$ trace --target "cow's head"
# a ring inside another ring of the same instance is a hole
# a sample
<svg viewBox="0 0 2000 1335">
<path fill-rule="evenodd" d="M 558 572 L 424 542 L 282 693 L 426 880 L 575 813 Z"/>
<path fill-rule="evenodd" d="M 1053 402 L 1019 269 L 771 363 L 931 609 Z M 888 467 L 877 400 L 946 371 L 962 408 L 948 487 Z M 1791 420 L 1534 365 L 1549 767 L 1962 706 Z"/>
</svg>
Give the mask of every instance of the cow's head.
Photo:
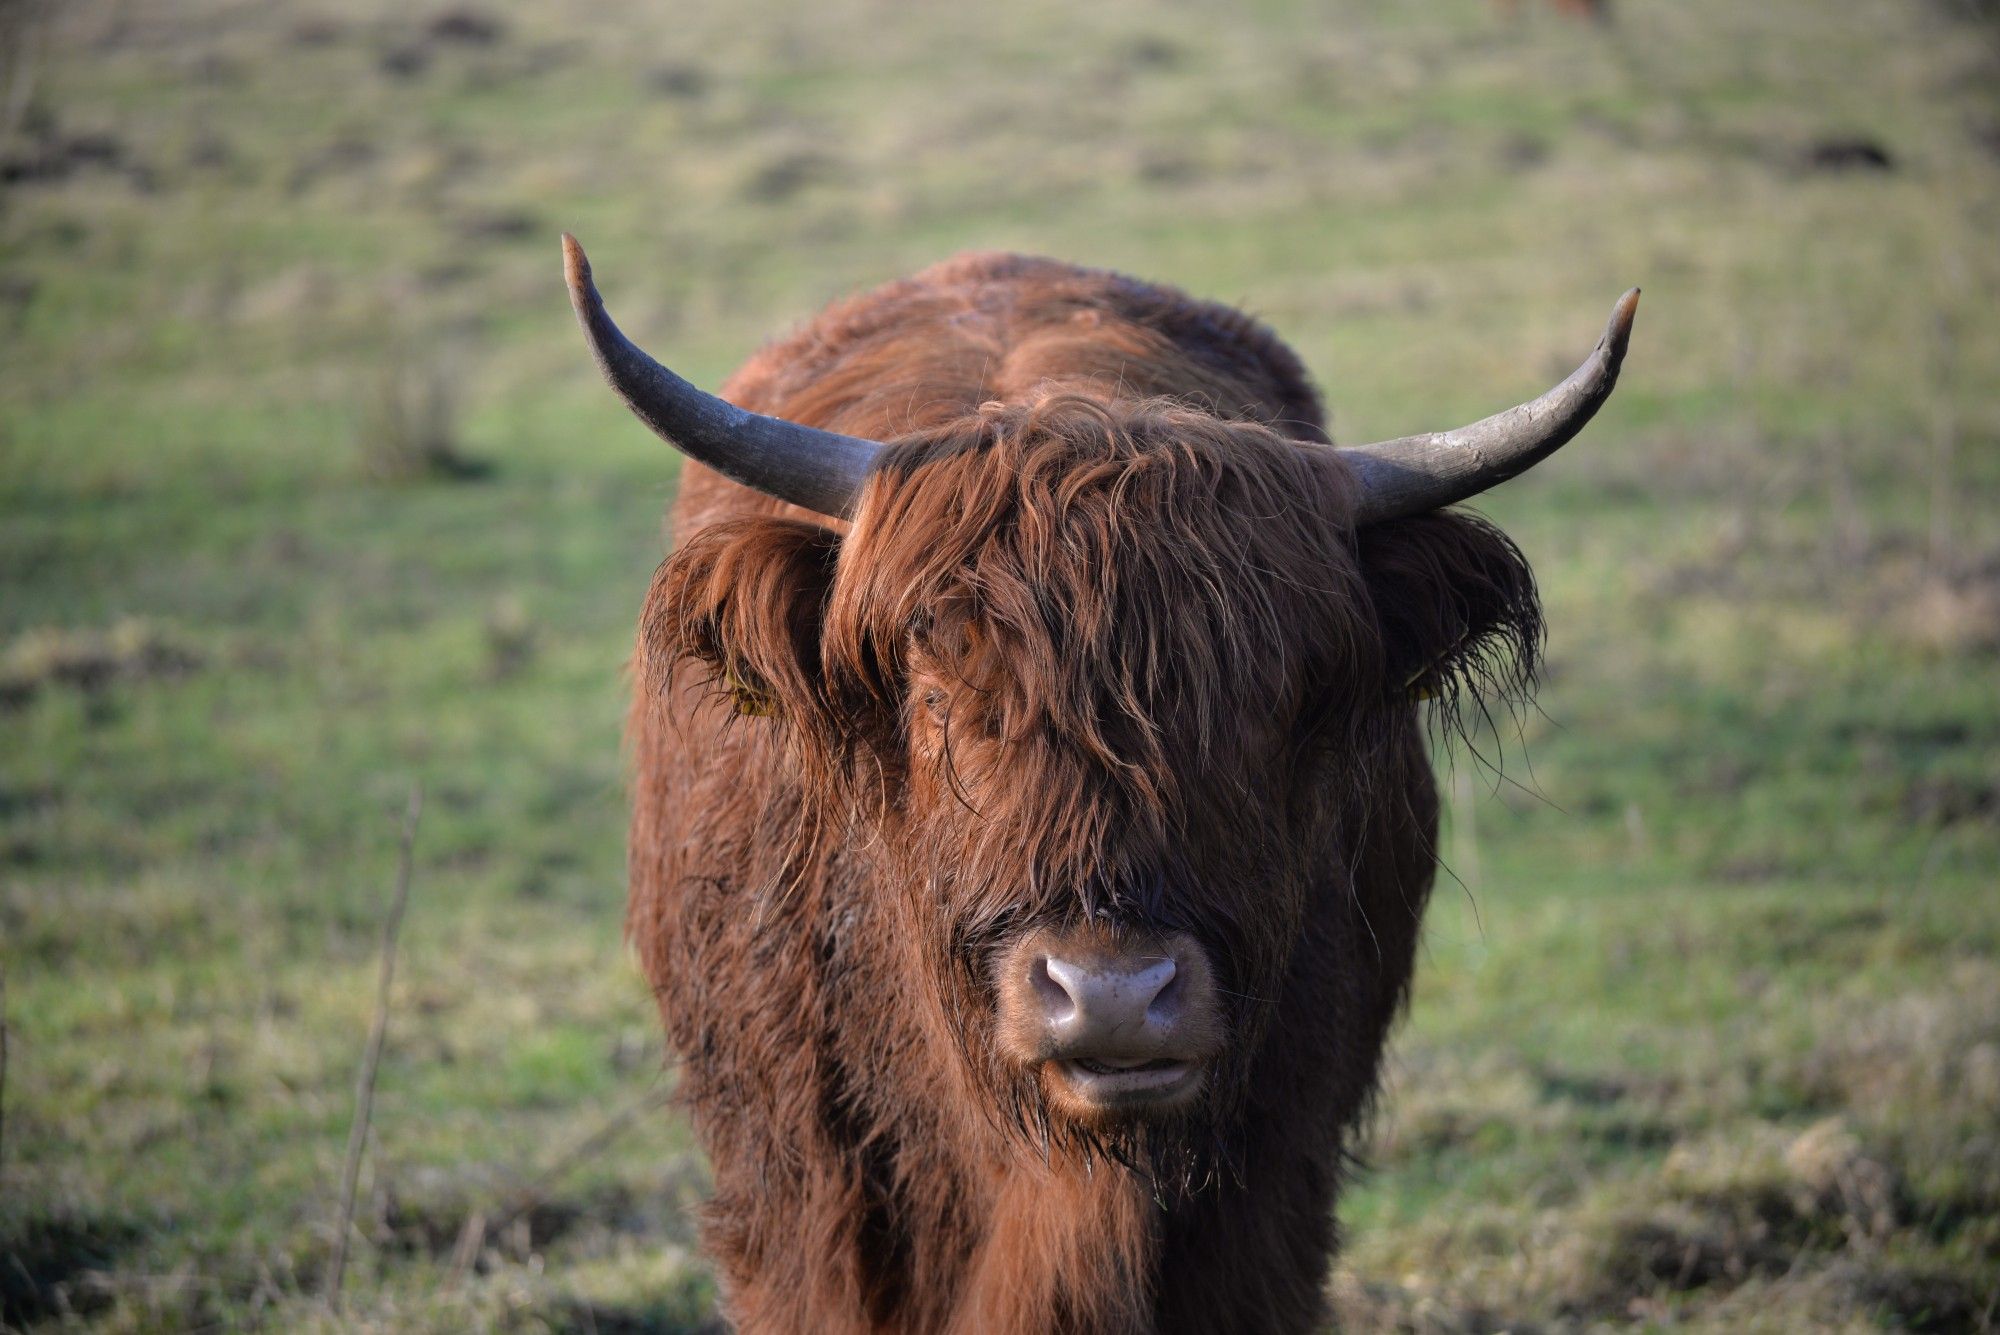
<svg viewBox="0 0 2000 1335">
<path fill-rule="evenodd" d="M 996 1106 L 1039 1135 L 1135 1156 L 1190 1149 L 1249 1095 L 1255 1058 L 1316 904 L 1356 892 L 1348 875 L 1370 833 L 1410 803 L 1420 696 L 1523 687 L 1532 674 L 1541 625 L 1531 574 L 1511 543 L 1475 517 L 1437 511 L 1523 470 L 1574 435 L 1612 389 L 1637 297 L 1629 293 L 1585 366 L 1541 399 L 1458 431 L 1341 450 L 1163 400 L 1114 405 L 1070 395 L 986 408 L 953 425 L 883 445 L 747 413 L 690 387 L 623 339 L 604 312 L 579 249 L 566 239 L 572 297 L 602 367 L 636 413 L 667 439 L 720 473 L 845 524 L 764 516 L 712 524 L 691 535 L 659 574 L 646 633 L 649 658 L 692 667 L 743 712 L 770 715 L 797 757 L 818 819 L 855 824 L 853 844 L 879 863 L 910 966 L 901 1003 L 957 1048 Z M 1372 970 L 1398 993 L 1408 970 L 1353 933 L 1332 945 L 1343 986 L 1368 990 Z"/>
</svg>

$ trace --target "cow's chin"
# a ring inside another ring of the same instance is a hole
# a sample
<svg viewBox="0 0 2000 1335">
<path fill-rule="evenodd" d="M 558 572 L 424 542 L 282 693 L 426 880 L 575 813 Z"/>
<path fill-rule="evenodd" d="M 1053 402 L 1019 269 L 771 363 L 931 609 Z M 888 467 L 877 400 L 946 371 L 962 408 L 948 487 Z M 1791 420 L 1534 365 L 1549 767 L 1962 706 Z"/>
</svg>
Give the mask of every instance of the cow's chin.
<svg viewBox="0 0 2000 1335">
<path fill-rule="evenodd" d="M 1094 1130 L 1105 1131 L 1136 1123 L 1172 1120 L 1184 1116 L 1199 1104 L 1208 1078 L 1207 1062 L 1161 1058 L 1148 1061 L 1127 1063 L 1071 1059 L 1050 1060 L 1039 1064 L 1038 1077 L 1051 1110 L 1060 1116 Z"/>
</svg>

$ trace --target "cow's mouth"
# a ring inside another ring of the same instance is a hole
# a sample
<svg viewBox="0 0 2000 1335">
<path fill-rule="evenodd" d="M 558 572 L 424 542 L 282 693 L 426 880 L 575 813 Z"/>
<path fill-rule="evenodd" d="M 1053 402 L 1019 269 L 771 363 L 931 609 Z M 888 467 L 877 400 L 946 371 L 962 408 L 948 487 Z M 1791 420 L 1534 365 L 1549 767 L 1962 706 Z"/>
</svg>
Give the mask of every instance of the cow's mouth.
<svg viewBox="0 0 2000 1335">
<path fill-rule="evenodd" d="M 1194 1063 L 1174 1058 L 1130 1059 L 1107 1057 L 1071 1058 L 1048 1063 L 1048 1068 L 1066 1096 L 1097 1111 L 1134 1111 L 1180 1103 L 1193 1094 L 1200 1081 L 1200 1070 Z"/>
<path fill-rule="evenodd" d="M 1185 1067 L 1186 1063 L 1170 1058 L 1128 1060 L 1108 1058 L 1077 1058 L 1072 1060 L 1071 1064 L 1092 1075 L 1112 1075 L 1145 1072 L 1178 1071 Z"/>
</svg>

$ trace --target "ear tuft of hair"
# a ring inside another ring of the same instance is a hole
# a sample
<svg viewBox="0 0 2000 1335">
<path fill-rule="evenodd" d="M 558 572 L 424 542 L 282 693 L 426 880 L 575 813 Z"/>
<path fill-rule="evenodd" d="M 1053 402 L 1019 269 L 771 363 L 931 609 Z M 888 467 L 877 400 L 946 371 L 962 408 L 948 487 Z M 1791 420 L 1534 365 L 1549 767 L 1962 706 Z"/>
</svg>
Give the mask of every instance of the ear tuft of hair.
<svg viewBox="0 0 2000 1335">
<path fill-rule="evenodd" d="M 1434 704 L 1434 717 L 1444 732 L 1463 734 L 1473 715 L 1488 716 L 1493 706 L 1514 707 L 1525 703 L 1538 679 L 1546 633 L 1536 582 L 1525 557 L 1511 539 L 1478 514 L 1454 509 L 1368 526 L 1357 534 L 1358 558 L 1374 602 L 1385 654 L 1386 679 L 1414 699 Z"/>
<path fill-rule="evenodd" d="M 839 549 L 840 535 L 823 525 L 796 519 L 762 517 L 711 524 L 692 535 L 657 571 L 644 613 L 639 677 L 642 689 L 668 690 L 682 671 L 697 670 L 711 697 L 726 700 L 736 714 L 787 722 L 833 718 L 819 665 L 821 628 Z"/>
</svg>

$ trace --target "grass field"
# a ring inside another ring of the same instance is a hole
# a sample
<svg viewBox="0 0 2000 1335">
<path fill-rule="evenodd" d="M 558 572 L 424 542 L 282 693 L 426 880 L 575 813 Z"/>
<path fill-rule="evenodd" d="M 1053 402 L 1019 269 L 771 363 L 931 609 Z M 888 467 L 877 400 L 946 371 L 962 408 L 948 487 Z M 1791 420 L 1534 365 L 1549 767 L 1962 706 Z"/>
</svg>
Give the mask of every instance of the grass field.
<svg viewBox="0 0 2000 1335">
<path fill-rule="evenodd" d="M 1457 423 L 1536 391 L 1578 359 L 1624 286 L 1647 290 L 1624 384 L 1584 441 L 1489 504 L 1543 576 L 1553 640 L 1541 710 L 1504 735 L 1504 777 L 1462 756 L 1450 765 L 1450 861 L 1335 1286 L 1354 1330 L 1983 1330 L 2000 1324 L 2000 235 L 2000 29 L 1932 0 L 1627 0 L 1603 28 L 1467 0 L 916 7 L 875 0 L 414 5 L 371 0 L 74 0 L 0 34 L 0 916 L 7 1042 L 0 1136 L 0 1323 L 10 1328 L 683 1331 L 714 1320 L 688 1220 L 705 1168 L 673 1111 L 647 992 L 622 947 L 621 667 L 675 465 L 597 383 L 560 291 L 556 232 L 577 231 L 626 326 L 701 384 L 828 299 L 968 247 L 1010 247 L 1114 266 L 1260 311 L 1317 369 L 1347 440 Z M 426 798 L 341 1312 L 323 1283 L 404 806 L 416 782 Z"/>
</svg>

